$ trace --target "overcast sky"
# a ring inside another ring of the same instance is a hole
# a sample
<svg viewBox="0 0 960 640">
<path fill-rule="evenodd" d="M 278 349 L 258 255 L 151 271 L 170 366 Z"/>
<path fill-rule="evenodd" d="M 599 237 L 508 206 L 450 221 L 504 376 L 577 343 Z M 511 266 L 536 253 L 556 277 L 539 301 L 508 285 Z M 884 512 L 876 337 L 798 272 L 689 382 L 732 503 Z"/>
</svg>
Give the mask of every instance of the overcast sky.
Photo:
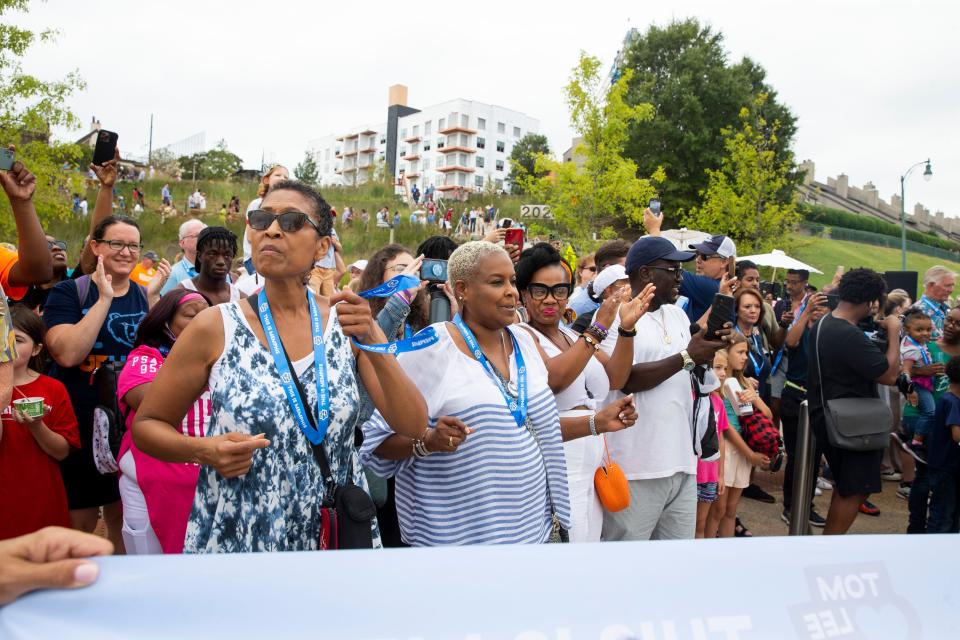
<svg viewBox="0 0 960 640">
<path fill-rule="evenodd" d="M 693 16 L 723 32 L 731 60 L 748 54 L 768 71 L 768 80 L 798 117 L 797 159 L 814 159 L 818 180 L 845 172 L 854 186 L 873 180 L 884 200 L 899 189 L 899 177 L 912 163 L 931 157 L 935 177 L 925 183 L 918 172 L 907 182 L 907 200 L 960 217 L 960 47 L 957 42 L 960 7 L 948 1 L 790 1 L 532 2 L 492 0 L 469 2 L 422 0 L 406 3 L 365 0 L 349 2 L 214 0 L 156 2 L 49 0 L 13 22 L 32 27 L 52 27 L 62 31 L 56 44 L 34 47 L 27 56 L 26 69 L 50 80 L 78 68 L 88 87 L 69 101 L 85 126 L 95 114 L 106 128 L 119 132 L 121 150 L 146 155 L 150 113 L 154 114 L 155 148 L 204 131 L 208 147 L 223 137 L 248 167 L 258 167 L 262 156 L 292 167 L 302 159 L 308 140 L 357 125 L 385 121 L 388 85 L 407 84 L 410 106 L 425 106 L 458 97 L 502 105 L 537 117 L 555 152 L 563 152 L 572 134 L 561 91 L 582 49 L 610 64 L 628 29 Z"/>
</svg>

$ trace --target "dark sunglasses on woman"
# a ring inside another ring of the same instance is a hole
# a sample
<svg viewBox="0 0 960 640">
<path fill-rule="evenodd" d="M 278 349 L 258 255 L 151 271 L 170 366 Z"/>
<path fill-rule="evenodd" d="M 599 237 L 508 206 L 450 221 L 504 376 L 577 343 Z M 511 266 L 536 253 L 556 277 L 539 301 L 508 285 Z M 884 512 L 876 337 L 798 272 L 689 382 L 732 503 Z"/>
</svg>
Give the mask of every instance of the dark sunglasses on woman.
<svg viewBox="0 0 960 640">
<path fill-rule="evenodd" d="M 258 231 L 266 231 L 276 219 L 281 230 L 285 232 L 296 232 L 303 228 L 304 224 L 309 223 L 319 234 L 320 232 L 318 225 L 308 214 L 297 211 L 289 211 L 277 214 L 264 210 L 252 210 L 248 215 L 248 223 L 251 228 Z"/>
<path fill-rule="evenodd" d="M 554 299 L 558 301 L 566 300 L 569 296 L 572 289 L 572 285 L 568 283 L 563 283 L 557 284 L 551 287 L 540 283 L 532 283 L 527 287 L 527 291 L 534 300 L 542 300 L 546 298 L 548 294 L 553 296 Z"/>
</svg>

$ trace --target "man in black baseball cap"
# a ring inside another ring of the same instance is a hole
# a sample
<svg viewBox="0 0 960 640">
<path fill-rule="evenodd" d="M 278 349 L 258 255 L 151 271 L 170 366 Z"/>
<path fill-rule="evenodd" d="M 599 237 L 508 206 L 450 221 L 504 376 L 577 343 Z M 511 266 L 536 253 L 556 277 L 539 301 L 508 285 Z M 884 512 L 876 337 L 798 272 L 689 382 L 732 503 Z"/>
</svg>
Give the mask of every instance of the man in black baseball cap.
<svg viewBox="0 0 960 640">
<path fill-rule="evenodd" d="M 689 318 L 675 303 L 683 276 L 682 263 L 694 259 L 694 253 L 677 250 L 666 238 L 647 236 L 636 241 L 628 252 L 625 268 L 635 296 L 650 282 L 656 286 L 655 296 L 632 332 L 618 328 L 618 339 L 633 339 L 634 361 L 630 376 L 622 391 L 633 394 L 638 411 L 644 416 L 644 428 L 607 434 L 607 445 L 630 482 L 631 504 L 617 513 L 604 512 L 603 540 L 690 539 L 695 535 L 697 493 L 696 472 L 701 432 L 700 412 L 696 412 L 690 372 L 698 365 L 712 363 L 714 353 L 725 345 L 724 341 L 703 339 L 703 331 L 691 337 Z M 725 338 L 730 329 L 724 329 L 721 334 Z"/>
</svg>

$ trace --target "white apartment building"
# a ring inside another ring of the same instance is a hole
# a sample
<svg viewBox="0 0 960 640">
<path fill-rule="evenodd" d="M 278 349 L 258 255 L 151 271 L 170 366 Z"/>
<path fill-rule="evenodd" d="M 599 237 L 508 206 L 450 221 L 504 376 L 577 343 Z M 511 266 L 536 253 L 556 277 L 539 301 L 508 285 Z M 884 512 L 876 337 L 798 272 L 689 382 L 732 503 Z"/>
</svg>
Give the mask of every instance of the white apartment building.
<svg viewBox="0 0 960 640">
<path fill-rule="evenodd" d="M 508 189 L 509 158 L 513 145 L 525 135 L 538 132 L 539 121 L 515 110 L 464 99 L 455 99 L 419 110 L 406 105 L 406 86 L 396 85 L 390 88 L 387 123 L 356 127 L 343 134 L 333 134 L 310 141 L 308 147 L 314 155 L 321 185 L 357 185 L 369 179 L 374 162 L 382 161 L 399 185 L 408 189 L 417 185 L 422 192 L 432 185 L 441 194 L 450 191 L 469 192 L 487 189 Z"/>
<path fill-rule="evenodd" d="M 399 118 L 399 140 L 396 163 L 396 177 L 403 180 L 410 189 L 415 183 L 422 191 L 432 184 L 440 193 L 458 189 L 465 191 L 482 191 L 492 182 L 495 189 L 508 189 L 509 157 L 514 144 L 527 134 L 538 132 L 539 121 L 520 112 L 471 100 L 456 99 L 426 108 L 418 112 Z"/>
<path fill-rule="evenodd" d="M 352 185 L 361 184 L 369 178 L 374 165 L 378 161 L 386 161 L 386 123 L 374 125 L 365 125 L 353 128 L 344 133 L 331 135 L 310 141 L 308 148 L 314 156 L 318 171 L 318 181 L 321 186 L 338 185 Z"/>
</svg>

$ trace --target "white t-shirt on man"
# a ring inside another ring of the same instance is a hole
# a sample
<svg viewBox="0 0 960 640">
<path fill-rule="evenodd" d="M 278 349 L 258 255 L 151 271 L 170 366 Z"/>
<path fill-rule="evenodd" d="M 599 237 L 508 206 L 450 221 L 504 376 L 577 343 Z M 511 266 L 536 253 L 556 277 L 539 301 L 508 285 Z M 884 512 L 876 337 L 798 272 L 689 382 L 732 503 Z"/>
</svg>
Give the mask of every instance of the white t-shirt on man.
<svg viewBox="0 0 960 640">
<path fill-rule="evenodd" d="M 680 370 L 654 388 L 634 394 L 639 419 L 634 426 L 622 431 L 607 434 L 607 443 L 612 459 L 620 465 L 628 480 L 636 480 L 668 477 L 680 472 L 696 475 L 697 457 L 693 445 L 694 435 L 692 426 L 693 398 L 689 372 Z M 676 305 L 665 305 L 654 312 L 647 312 L 636 325 L 637 335 L 634 339 L 634 364 L 654 362 L 677 354 L 687 346 L 691 338 L 688 316 Z M 664 326 L 670 339 L 668 344 L 664 338 Z"/>
</svg>

